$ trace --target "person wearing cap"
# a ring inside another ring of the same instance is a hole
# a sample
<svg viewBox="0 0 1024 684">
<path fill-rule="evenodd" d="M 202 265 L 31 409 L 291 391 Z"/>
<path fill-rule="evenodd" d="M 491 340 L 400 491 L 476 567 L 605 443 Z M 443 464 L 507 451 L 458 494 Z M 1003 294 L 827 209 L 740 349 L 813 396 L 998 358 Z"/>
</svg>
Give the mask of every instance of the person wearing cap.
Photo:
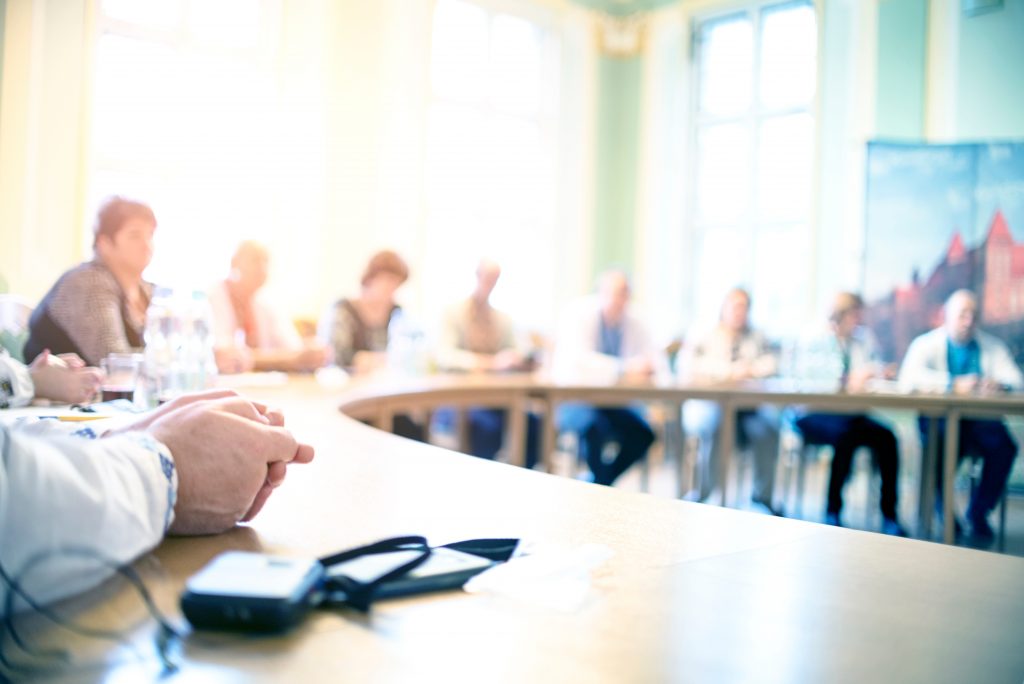
<svg viewBox="0 0 1024 684">
<path fill-rule="evenodd" d="M 865 414 L 808 413 L 798 408 L 796 426 L 806 444 L 831 446 L 834 452 L 831 467 L 825 523 L 841 527 L 842 491 L 849 475 L 854 454 L 861 446 L 869 449 L 879 472 L 881 481 L 880 509 L 883 517 L 882 533 L 900 536 L 907 536 L 897 517 L 899 456 L 896 436 L 890 428 Z M 830 313 L 828 330 L 805 336 L 799 347 L 797 363 L 803 367 L 813 359 L 817 367 L 800 374 L 805 377 L 815 373 L 817 379 L 826 380 L 842 391 L 858 392 L 864 389 L 870 379 L 885 376 L 886 371 L 879 358 L 876 341 L 863 323 L 864 302 L 858 294 L 843 291 L 837 295 Z"/>
<path fill-rule="evenodd" d="M 154 213 L 146 204 L 115 196 L 100 207 L 94 229 L 94 258 L 64 273 L 34 310 L 29 322 L 29 335 L 24 348 L 24 358 L 29 364 L 47 349 L 54 354 L 76 354 L 91 366 L 97 366 L 109 353 L 125 353 L 144 346 L 144 332 L 146 313 L 153 290 L 152 284 L 143 280 L 143 273 L 153 257 L 153 241 L 157 223 Z"/>
</svg>

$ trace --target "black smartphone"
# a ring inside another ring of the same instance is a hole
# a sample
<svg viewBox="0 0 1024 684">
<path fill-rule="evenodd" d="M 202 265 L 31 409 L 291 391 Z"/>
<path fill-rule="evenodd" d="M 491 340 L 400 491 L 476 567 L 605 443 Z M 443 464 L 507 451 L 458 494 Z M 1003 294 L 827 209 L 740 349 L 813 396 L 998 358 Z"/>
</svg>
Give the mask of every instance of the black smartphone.
<svg viewBox="0 0 1024 684">
<path fill-rule="evenodd" d="M 324 568 L 317 559 L 281 557 L 249 552 L 232 551 L 220 554 L 187 581 L 180 603 L 183 613 L 194 627 L 202 629 L 233 630 L 273 632 L 286 630 L 300 621 L 311 608 L 311 595 L 323 584 Z"/>
<path fill-rule="evenodd" d="M 496 562 L 483 557 L 443 547 L 431 549 L 430 557 L 421 565 L 400 577 L 377 586 L 373 594 L 376 600 L 460 588 L 473 576 L 493 566 Z M 418 555 L 419 551 L 395 551 L 388 553 L 367 555 L 330 566 L 326 572 L 329 577 L 341 575 L 363 583 L 368 583 L 409 562 Z"/>
</svg>

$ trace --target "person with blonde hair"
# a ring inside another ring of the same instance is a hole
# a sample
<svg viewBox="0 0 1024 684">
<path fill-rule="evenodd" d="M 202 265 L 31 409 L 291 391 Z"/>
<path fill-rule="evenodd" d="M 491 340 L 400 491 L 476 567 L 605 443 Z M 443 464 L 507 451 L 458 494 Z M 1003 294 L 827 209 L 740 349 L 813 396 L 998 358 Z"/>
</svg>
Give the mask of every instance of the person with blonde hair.
<svg viewBox="0 0 1024 684">
<path fill-rule="evenodd" d="M 263 299 L 261 293 L 269 274 L 270 253 L 266 246 L 256 241 L 248 240 L 239 244 L 231 260 L 231 268 L 228 278 L 216 284 L 209 293 L 214 325 L 215 355 L 220 373 L 235 373 L 253 369 L 261 371 L 289 371 L 298 372 L 315 370 L 327 362 L 327 347 L 319 343 L 303 341 L 292 323 L 282 316 Z"/>
</svg>

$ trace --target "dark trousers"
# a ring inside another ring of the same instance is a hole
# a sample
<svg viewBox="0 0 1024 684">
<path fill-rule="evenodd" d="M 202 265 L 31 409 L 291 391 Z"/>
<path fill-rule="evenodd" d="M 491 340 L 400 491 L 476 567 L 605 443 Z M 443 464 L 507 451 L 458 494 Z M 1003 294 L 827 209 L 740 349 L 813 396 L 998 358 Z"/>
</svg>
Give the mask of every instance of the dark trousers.
<svg viewBox="0 0 1024 684">
<path fill-rule="evenodd" d="M 853 456 L 858 448 L 866 447 L 870 450 L 881 477 L 880 509 L 885 518 L 895 520 L 897 513 L 898 455 L 897 443 L 894 433 L 888 428 L 865 415 L 850 415 L 813 413 L 796 420 L 805 444 L 831 446 L 834 452 L 828 489 L 827 513 L 838 515 L 843 506 L 842 491 L 850 472 Z"/>
<path fill-rule="evenodd" d="M 493 460 L 502 447 L 507 418 L 507 411 L 501 409 L 485 408 L 469 408 L 466 414 L 469 441 L 468 450 L 471 455 Z M 540 440 L 541 436 L 540 419 L 536 414 L 527 413 L 527 424 L 525 466 L 532 469 L 540 460 Z M 453 429 L 455 424 L 455 409 L 443 408 L 435 412 L 435 424 L 442 428 Z"/>
<path fill-rule="evenodd" d="M 558 420 L 559 430 L 576 432 L 579 436 L 581 448 L 596 483 L 610 485 L 632 465 L 645 457 L 648 450 L 655 440 L 655 435 L 642 416 L 632 408 L 597 408 L 582 404 L 567 404 L 560 409 Z M 617 443 L 620 451 L 610 463 L 604 461 L 604 448 L 611 442 Z"/>
<path fill-rule="evenodd" d="M 396 435 L 417 441 L 426 442 L 426 432 L 424 426 L 414 420 L 407 414 L 397 414 L 393 416 L 392 429 L 392 433 Z"/>
<path fill-rule="evenodd" d="M 968 520 L 983 520 L 995 507 L 1003 493 L 1017 452 L 1017 445 L 1002 420 L 986 420 L 964 419 L 960 421 L 958 453 L 960 459 L 969 454 L 982 459 L 983 463 L 981 480 L 971 499 L 967 512 Z M 941 496 L 943 484 L 943 462 L 945 431 L 945 419 L 935 419 L 937 423 L 937 442 L 936 477 L 937 489 Z M 918 418 L 922 443 L 926 449 L 930 418 Z"/>
</svg>

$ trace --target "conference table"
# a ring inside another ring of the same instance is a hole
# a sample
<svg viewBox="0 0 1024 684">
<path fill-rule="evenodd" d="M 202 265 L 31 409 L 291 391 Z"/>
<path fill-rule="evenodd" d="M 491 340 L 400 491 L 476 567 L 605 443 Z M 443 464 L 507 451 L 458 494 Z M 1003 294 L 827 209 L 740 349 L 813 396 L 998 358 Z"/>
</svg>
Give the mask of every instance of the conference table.
<svg viewBox="0 0 1024 684">
<path fill-rule="evenodd" d="M 297 556 L 319 556 L 397 535 L 421 534 L 435 544 L 480 537 L 518 537 L 534 558 L 571 559 L 519 586 L 474 593 L 450 592 L 378 602 L 369 615 L 345 609 L 316 611 L 290 633 L 263 637 L 194 632 L 185 637 L 179 669 L 161 682 L 419 682 L 736 682 L 1022 682 L 1024 673 L 1024 559 L 682 501 L 601 486 L 485 460 L 390 435 L 355 418 L 387 424 L 396 411 L 480 400 L 518 408 L 584 398 L 600 403 L 635 398 L 675 402 L 691 398 L 718 398 L 738 407 L 765 399 L 754 392 L 741 396 L 669 389 L 560 387 L 518 377 L 495 382 L 466 377 L 329 385 L 304 376 L 277 386 L 247 388 L 246 394 L 284 409 L 288 427 L 318 450 L 313 463 L 293 467 L 256 520 L 217 537 L 169 538 L 136 565 L 161 611 L 182 626 L 177 601 L 186 579 L 223 550 L 241 549 Z M 143 655 L 126 657 L 126 649 L 55 628 L 37 615 L 23 617 L 23 633 L 36 648 L 58 645 L 73 651 L 79 664 L 50 675 L 53 681 L 151 682 L 160 674 L 159 662 L 144 649 L 155 628 L 131 587 L 115 581 L 57 606 L 63 617 L 94 626 L 131 623 L 128 639 Z M 577 560 L 597 549 L 600 560 L 589 572 Z M 562 600 L 582 588 L 577 601 Z"/>
<path fill-rule="evenodd" d="M 543 432 L 541 450 L 546 470 L 551 473 L 551 457 L 555 450 L 557 428 L 555 416 L 561 403 L 582 402 L 600 406 L 620 406 L 632 403 L 663 404 L 664 414 L 677 423 L 684 401 L 703 400 L 716 402 L 723 408 L 718 437 L 721 446 L 719 463 L 720 501 L 725 506 L 729 501 L 729 473 L 736 443 L 736 412 L 768 403 L 781 407 L 798 405 L 810 410 L 840 413 L 858 413 L 882 409 L 907 411 L 926 417 L 944 419 L 944 453 L 937 454 L 937 419 L 929 422 L 930 433 L 922 453 L 917 532 L 921 538 L 930 540 L 934 507 L 936 459 L 941 458 L 945 482 L 952 482 L 958 461 L 960 419 L 967 417 L 996 418 L 1009 415 L 1024 415 L 1024 394 L 955 395 L 942 393 L 902 393 L 891 384 L 881 384 L 882 390 L 855 392 L 836 392 L 819 384 L 780 379 L 706 385 L 655 384 L 644 382 L 600 386 L 556 383 L 542 374 L 511 374 L 502 376 L 470 374 L 392 378 L 386 381 L 357 384 L 340 408 L 348 415 L 358 416 L 386 430 L 397 413 L 446 405 L 495 407 L 509 410 L 506 444 L 511 463 L 522 465 L 526 430 L 526 411 L 531 405 L 539 410 Z M 943 542 L 955 542 L 954 487 L 943 487 Z M 682 466 L 681 453 L 676 461 Z"/>
</svg>

